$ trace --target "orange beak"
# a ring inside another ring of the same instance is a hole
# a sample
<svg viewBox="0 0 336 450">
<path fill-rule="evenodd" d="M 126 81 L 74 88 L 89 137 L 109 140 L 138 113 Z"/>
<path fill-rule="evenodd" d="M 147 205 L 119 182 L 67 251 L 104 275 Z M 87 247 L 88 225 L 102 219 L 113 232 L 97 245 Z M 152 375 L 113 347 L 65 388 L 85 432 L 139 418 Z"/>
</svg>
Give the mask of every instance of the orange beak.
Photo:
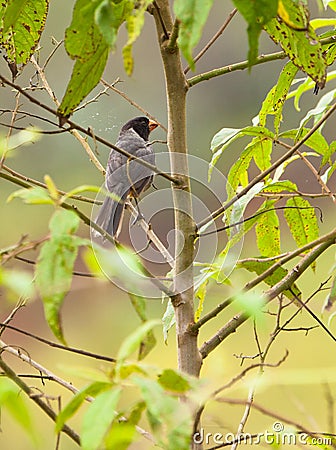
<svg viewBox="0 0 336 450">
<path fill-rule="evenodd" d="M 158 127 L 158 123 L 154 121 L 150 120 L 149 123 L 149 128 L 150 132 L 154 130 L 154 129 Z"/>
</svg>

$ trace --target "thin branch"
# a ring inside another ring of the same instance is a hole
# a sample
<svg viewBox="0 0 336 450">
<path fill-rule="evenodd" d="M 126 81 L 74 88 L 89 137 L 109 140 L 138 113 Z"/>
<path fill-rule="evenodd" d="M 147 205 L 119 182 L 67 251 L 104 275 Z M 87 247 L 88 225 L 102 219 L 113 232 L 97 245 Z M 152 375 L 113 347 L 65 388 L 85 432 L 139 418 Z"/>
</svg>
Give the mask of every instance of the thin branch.
<svg viewBox="0 0 336 450">
<path fill-rule="evenodd" d="M 242 62 L 241 62 L 215 69 L 195 76 L 187 80 L 189 87 L 192 87 L 201 82 L 209 80 L 216 77 L 221 76 L 234 71 L 241 70 L 245 70 L 251 67 L 247 60 Z M 281 51 L 266 55 L 260 55 L 256 60 L 253 65 L 253 66 L 260 65 L 260 64 L 277 60 L 281 60 L 287 58 L 285 51 Z M 331 36 L 331 37 L 320 39 L 320 44 L 325 45 L 335 42 L 335 36 Z"/>
<path fill-rule="evenodd" d="M 336 203 L 336 195 L 332 193 L 332 192 L 326 184 L 322 179 L 318 172 L 310 161 L 299 151 L 297 151 L 298 154 L 303 161 L 313 174 L 320 185 L 323 191 L 331 198 L 334 203 Z M 291 146 L 286 143 L 279 140 L 274 141 L 287 149 L 291 149 Z"/>
<path fill-rule="evenodd" d="M 116 88 L 114 85 L 107 82 L 103 79 L 100 79 L 101 83 L 107 87 L 114 92 L 115 92 L 123 98 L 129 103 L 144 114 L 146 116 L 150 119 L 154 121 L 166 132 L 167 132 L 167 128 L 161 123 L 152 115 L 138 104 L 130 98 L 123 92 Z"/>
<path fill-rule="evenodd" d="M 200 222 L 197 226 L 198 229 L 217 218 L 222 214 L 229 208 L 240 198 L 247 194 L 251 188 L 264 179 L 268 175 L 270 174 L 295 153 L 321 126 L 336 110 L 336 102 L 334 104 L 308 132 L 305 136 L 301 139 L 289 150 L 280 158 L 275 162 L 266 170 L 262 172 L 258 175 L 244 188 L 238 193 L 230 200 L 221 207 L 212 213 L 211 214 L 210 218 L 207 218 Z"/>
<path fill-rule="evenodd" d="M 235 10 L 231 11 L 226 20 L 222 26 L 198 54 L 195 56 L 194 60 L 195 64 L 207 51 L 215 42 L 221 35 L 227 27 L 237 12 L 237 9 L 233 9 Z M 191 66 L 187 66 L 184 70 L 184 74 L 186 75 L 189 71 Z"/>
<path fill-rule="evenodd" d="M 266 408 L 261 405 L 254 402 L 252 405 L 253 409 L 257 410 L 263 414 L 271 417 L 277 420 L 282 423 L 285 423 L 294 427 L 300 432 L 306 433 L 308 435 L 313 437 L 322 434 L 317 432 L 313 432 L 309 430 L 301 424 L 288 418 L 281 415 Z M 247 403 L 246 401 L 237 399 L 227 398 L 217 398 L 217 401 L 224 403 L 235 405 L 246 405 Z"/>
<path fill-rule="evenodd" d="M 2 341 L 0 341 L 0 351 L 5 351 L 15 356 L 35 369 L 46 376 L 45 379 L 50 379 L 75 394 L 80 391 L 71 383 L 67 382 L 50 371 L 32 359 L 32 358 L 21 351 L 14 348 L 8 345 Z M 155 442 L 154 437 L 148 432 L 144 429 L 137 425 L 135 428 L 138 433 L 142 435 L 146 439 Z M 90 397 L 86 397 L 86 401 L 92 402 L 94 398 Z M 122 416 L 118 419 L 127 422 L 127 419 Z M 4 372 L 7 374 L 3 367 L 0 365 Z M 2 361 L 1 357 L 0 361 Z"/>
<path fill-rule="evenodd" d="M 2 168 L 12 175 L 17 178 L 25 181 L 33 185 L 34 185 L 47 189 L 47 185 L 44 183 L 29 177 L 20 173 L 5 165 Z M 98 201 L 81 195 L 72 195 L 67 198 L 71 198 L 80 201 L 88 203 L 95 204 L 99 205 L 102 204 L 102 201 Z M 58 193 L 62 196 L 68 196 L 67 192 L 61 190 L 57 190 Z"/>
<path fill-rule="evenodd" d="M 295 206 L 278 206 L 280 207 L 276 207 L 268 209 L 267 209 L 257 212 L 251 216 L 250 216 L 239 221 L 216 229 L 211 231 L 199 233 L 197 235 L 200 237 L 202 237 L 218 233 L 245 223 L 256 218 L 257 217 L 266 213 L 274 211 L 292 209 L 300 210 L 309 209 L 318 209 L 320 213 L 320 219 L 322 223 L 322 211 L 320 207 L 314 206 L 303 207 Z"/>
<path fill-rule="evenodd" d="M 295 282 L 304 272 L 323 252 L 336 243 L 336 235 L 331 239 L 322 243 L 308 253 L 281 281 L 265 292 L 265 298 L 267 303 L 269 302 L 286 290 L 290 289 Z M 234 316 L 231 320 L 216 332 L 214 336 L 213 336 L 201 346 L 200 351 L 203 359 L 205 358 L 231 334 L 236 331 L 238 327 L 248 320 L 249 315 L 244 312 Z"/>
<path fill-rule="evenodd" d="M 97 141 L 109 148 L 116 150 L 119 153 L 125 156 L 130 160 L 134 160 L 138 163 L 148 168 L 158 175 L 170 181 L 176 185 L 180 185 L 181 183 L 178 177 L 171 176 L 167 173 L 163 172 L 153 165 L 149 163 L 145 160 L 141 158 L 138 158 L 130 153 L 116 146 L 105 139 L 101 137 L 96 135 L 95 137 Z M 0 80 L 4 83 L 21 93 L 34 104 L 42 108 L 57 117 L 58 117 L 57 111 L 51 108 L 45 104 L 41 102 L 26 92 L 24 89 L 8 80 L 0 74 Z M 69 132 L 72 131 L 77 130 L 90 137 L 91 137 L 91 133 L 86 129 L 67 118 L 63 117 L 62 116 L 62 120 L 66 122 L 70 127 Z"/>
<path fill-rule="evenodd" d="M 127 203 L 127 209 L 129 209 L 132 215 L 137 221 L 147 236 L 149 241 L 153 243 L 157 249 L 161 254 L 165 260 L 170 266 L 172 269 L 174 266 L 174 258 L 169 252 L 159 238 L 152 229 L 150 225 L 142 218 L 138 218 L 139 215 L 138 212 L 131 203 Z"/>
<path fill-rule="evenodd" d="M 33 390 L 20 378 L 16 375 L 14 371 L 0 358 L 0 367 L 9 379 L 11 379 L 20 389 L 26 393 L 31 400 L 35 403 L 56 423 L 57 415 L 55 412 L 46 402 L 42 400 L 41 396 L 35 394 Z M 78 434 L 72 429 L 67 425 L 62 426 L 62 431 L 66 434 L 75 442 L 80 446 L 80 438 Z"/>
<path fill-rule="evenodd" d="M 8 323 L 0 323 L 0 327 L 4 327 L 34 339 L 53 348 L 60 349 L 69 352 L 74 353 L 91 358 L 114 363 L 117 359 L 79 349 L 62 345 L 46 339 L 29 332 L 8 324 Z"/>
<path fill-rule="evenodd" d="M 244 286 L 244 290 L 247 291 L 253 288 L 266 279 L 266 278 L 274 273 L 276 269 L 277 269 L 297 256 L 298 256 L 313 248 L 322 243 L 336 238 L 336 228 L 333 231 L 309 243 L 302 247 L 284 255 L 278 255 L 279 261 L 278 261 L 260 275 L 250 282 Z M 195 332 L 205 324 L 205 323 L 214 318 L 222 311 L 234 301 L 234 297 L 232 297 L 222 302 L 216 307 L 211 311 L 198 320 L 191 328 Z"/>
</svg>

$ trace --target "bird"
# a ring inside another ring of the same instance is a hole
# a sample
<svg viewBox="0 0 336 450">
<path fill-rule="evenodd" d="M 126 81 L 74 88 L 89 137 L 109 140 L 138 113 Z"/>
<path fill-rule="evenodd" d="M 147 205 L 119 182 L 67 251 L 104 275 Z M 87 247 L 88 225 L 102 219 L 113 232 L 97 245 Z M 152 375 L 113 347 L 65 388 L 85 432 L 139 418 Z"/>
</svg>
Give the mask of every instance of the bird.
<svg viewBox="0 0 336 450">
<path fill-rule="evenodd" d="M 126 200 L 130 197 L 134 197 L 137 202 L 137 197 L 152 185 L 154 172 L 134 159 L 130 159 L 113 148 L 109 155 L 106 169 L 105 182 L 105 189 L 113 195 L 105 198 L 95 222 L 98 225 L 115 239 L 120 235 Z M 149 142 L 149 135 L 158 125 L 158 123 L 145 117 L 135 117 L 124 124 L 121 129 L 116 143 L 116 147 L 120 148 L 135 156 L 138 159 L 142 159 L 155 166 L 155 154 Z"/>
</svg>

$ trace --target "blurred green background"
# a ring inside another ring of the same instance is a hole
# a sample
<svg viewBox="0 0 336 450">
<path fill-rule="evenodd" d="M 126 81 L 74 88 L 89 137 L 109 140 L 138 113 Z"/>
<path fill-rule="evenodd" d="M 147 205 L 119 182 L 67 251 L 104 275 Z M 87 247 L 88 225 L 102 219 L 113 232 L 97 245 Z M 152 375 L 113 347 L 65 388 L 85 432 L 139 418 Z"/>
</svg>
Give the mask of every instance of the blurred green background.
<svg viewBox="0 0 336 450">
<path fill-rule="evenodd" d="M 267 370 L 255 397 L 256 402 L 313 430 L 330 432 L 330 418 L 334 407 L 327 403 L 328 392 L 334 399 L 336 377 L 335 344 L 320 327 L 307 333 L 301 332 L 281 333 L 271 351 L 268 362 L 277 363 L 289 349 L 289 357 L 281 367 Z M 190 153 L 210 162 L 211 154 L 209 149 L 211 138 L 222 127 L 240 128 L 251 123 L 268 91 L 275 83 L 285 61 L 259 65 L 249 71 L 233 73 L 196 86 L 188 93 L 188 143 Z M 126 294 L 108 283 L 75 277 L 71 291 L 66 297 L 62 311 L 64 332 L 69 345 L 114 357 L 123 339 L 140 324 Z M 21 148 L 7 162 L 10 167 L 30 177 L 41 180 L 48 173 L 62 190 L 67 190 L 81 184 L 101 184 L 103 180 L 77 141 L 67 134 L 44 137 L 33 145 Z M 165 124 L 167 115 L 162 67 L 152 18 L 148 16 L 141 36 L 134 46 L 135 68 L 133 76 L 128 79 L 122 65 L 121 50 L 126 37 L 125 29 L 121 30 L 117 51 L 111 55 L 104 77 L 107 81 L 124 80 L 116 86 Z M 0 247 L 16 243 L 24 232 L 33 240 L 45 235 L 52 208 L 47 206 L 26 206 L 19 199 L 6 204 L 7 196 L 19 187 L 0 179 L 1 220 Z M 88 382 L 80 376 L 84 368 L 109 369 L 106 364 L 50 348 L 14 332 L 6 331 L 2 337 L 8 344 L 25 349 L 32 358 L 78 387 L 84 386 Z M 252 324 L 248 322 L 206 359 L 201 375 L 213 389 L 224 384 L 240 371 L 241 360 L 233 355 L 253 355 L 257 353 Z M 115 143 L 121 124 L 140 113 L 117 94 L 110 92 L 74 115 L 74 120 L 85 127 L 91 126 L 97 133 Z M 37 448 L 4 409 L 1 415 L 0 449 L 7 450 L 53 449 L 55 445 L 52 422 L 34 404 L 29 407 L 39 435 Z M 242 19 L 236 16 L 224 34 L 196 66 L 199 72 L 245 60 L 247 53 L 246 27 Z M 38 54 L 42 64 L 53 48 L 51 37 L 61 40 L 70 21 L 74 0 L 60 0 L 50 4 L 50 11 Z M 203 426 L 211 432 L 235 432 L 243 412 L 243 407 L 217 403 L 207 407 Z M 14 325 L 38 335 L 54 339 L 45 322 L 41 300 L 37 298 L 16 314 Z M 55 54 L 46 70 L 48 80 L 57 97 L 61 99 L 71 73 L 72 64 L 62 47 Z M 333 257 L 333 250 L 326 253 L 318 262 L 316 272 L 307 271 L 298 283 L 302 290 L 304 299 L 326 279 Z M 175 339 L 173 329 L 166 346 L 157 328 L 158 345 L 145 361 L 163 368 L 176 367 Z M 202 47 L 222 24 L 233 7 L 232 3 L 216 0 L 198 49 Z M 308 108 L 313 107 L 319 99 L 308 93 L 302 98 L 302 112 L 295 111 L 290 100 L 283 111 L 286 128 L 296 127 Z M 301 163 L 296 162 L 289 173 L 303 190 L 313 192 L 319 189 L 312 175 Z M 272 429 L 273 419 L 253 410 L 245 431 L 256 432 Z M 200 336 L 200 343 L 209 337 L 238 311 L 232 307 L 209 324 Z M 243 148 L 241 141 L 228 149 L 218 165 L 225 175 Z M 209 310 L 231 293 L 231 288 L 214 286 L 207 297 L 205 310 Z M 321 231 L 327 231 L 335 220 L 336 215 L 329 199 L 319 203 L 324 215 Z M 247 377 L 224 395 L 246 399 L 251 377 Z M 158 300 L 148 300 L 149 317 L 161 317 L 166 307 Z M 62 406 L 71 396 L 51 382 L 40 388 L 53 396 L 62 392 Z M 0 92 L 2 108 L 14 108 L 14 95 L 3 87 Z M 5 292 L 1 292 L 1 320 L 5 319 L 13 307 Z M 311 317 L 302 311 L 292 325 L 296 327 L 316 325 Z M 319 316 L 326 293 L 322 291 L 311 301 L 311 307 Z M 243 257 L 257 254 L 252 234 L 244 243 Z M 268 318 L 259 331 L 263 344 L 267 341 L 273 326 Z M 260 53 L 268 53 L 277 49 L 267 36 L 262 36 Z M 29 64 L 17 81 L 23 87 L 35 73 Z M 326 126 L 325 135 L 330 142 L 334 139 L 335 122 L 333 117 Z M 21 373 L 31 372 L 28 366 L 7 356 L 8 360 Z M 244 273 L 234 275 L 232 282 L 235 287 L 242 286 L 249 277 Z M 285 231 L 282 236 L 284 251 L 294 247 L 292 239 Z M 66 450 L 78 448 L 64 435 L 59 448 Z M 99 145 L 99 158 L 105 166 L 109 151 Z M 40 113 L 38 109 L 21 98 L 23 110 Z M 33 95 L 52 105 L 46 93 L 36 91 Z M 146 449 L 152 447 L 141 439 L 133 448 Z M 4 59 L 0 63 L 1 74 L 10 76 Z M 78 429 L 81 421 L 78 417 L 70 423 Z M 15 262 L 15 266 L 30 271 L 29 266 Z M 165 139 L 164 132 L 158 131 L 154 138 Z M 81 234 L 88 237 L 88 228 L 81 226 Z M 82 210 L 90 215 L 90 206 L 81 205 Z M 156 145 L 156 152 L 165 151 L 162 146 Z M 51 403 L 56 409 L 56 400 L 51 399 Z M 36 259 L 36 252 L 28 255 Z M 79 262 L 78 269 L 86 269 Z"/>
</svg>

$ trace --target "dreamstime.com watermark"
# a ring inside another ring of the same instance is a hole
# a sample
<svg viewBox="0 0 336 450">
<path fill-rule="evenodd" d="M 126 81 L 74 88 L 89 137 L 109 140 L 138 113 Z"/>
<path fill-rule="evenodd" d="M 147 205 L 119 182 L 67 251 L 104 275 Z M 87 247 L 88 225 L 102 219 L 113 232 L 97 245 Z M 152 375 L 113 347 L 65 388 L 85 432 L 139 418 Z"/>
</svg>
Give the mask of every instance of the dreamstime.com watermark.
<svg viewBox="0 0 336 450">
<path fill-rule="evenodd" d="M 206 432 L 202 427 L 198 432 L 194 433 L 193 438 L 195 444 L 216 445 L 233 444 L 233 443 L 249 445 L 258 445 L 262 444 L 277 445 L 319 445 L 332 446 L 332 438 L 328 436 L 318 435 L 317 433 L 313 435 L 303 432 L 296 432 L 292 430 L 287 431 L 281 422 L 275 422 L 272 427 L 272 430 L 266 430 L 257 434 L 245 433 L 245 432 L 238 435 L 229 432 L 224 434 L 218 432 L 214 433 Z"/>
</svg>

